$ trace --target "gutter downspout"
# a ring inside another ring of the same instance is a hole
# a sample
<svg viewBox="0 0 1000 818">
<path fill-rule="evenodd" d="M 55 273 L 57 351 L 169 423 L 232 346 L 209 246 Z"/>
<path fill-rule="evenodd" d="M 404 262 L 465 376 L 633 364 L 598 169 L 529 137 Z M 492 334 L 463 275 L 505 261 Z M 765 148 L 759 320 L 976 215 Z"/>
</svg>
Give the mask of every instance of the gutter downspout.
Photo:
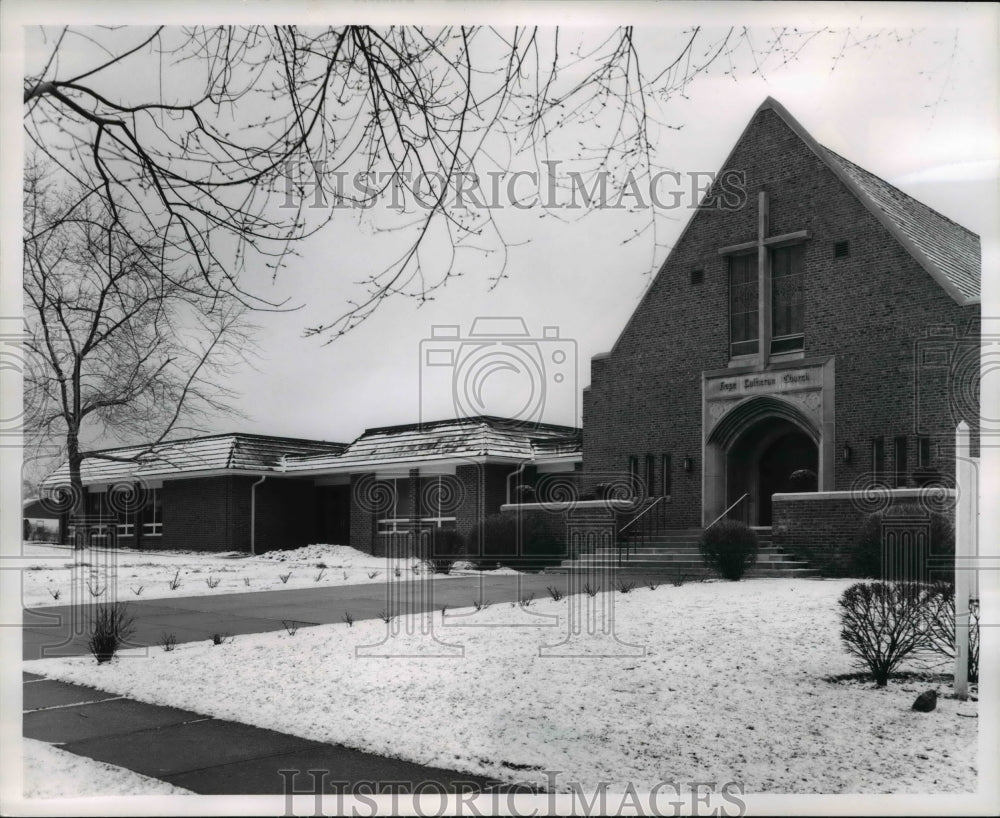
<svg viewBox="0 0 1000 818">
<path fill-rule="evenodd" d="M 266 475 L 261 475 L 259 479 L 251 485 L 251 519 L 250 523 L 251 527 L 250 536 L 250 552 L 252 556 L 256 555 L 255 544 L 255 518 L 256 507 L 255 498 L 257 486 L 263 483 L 266 479 Z"/>
</svg>

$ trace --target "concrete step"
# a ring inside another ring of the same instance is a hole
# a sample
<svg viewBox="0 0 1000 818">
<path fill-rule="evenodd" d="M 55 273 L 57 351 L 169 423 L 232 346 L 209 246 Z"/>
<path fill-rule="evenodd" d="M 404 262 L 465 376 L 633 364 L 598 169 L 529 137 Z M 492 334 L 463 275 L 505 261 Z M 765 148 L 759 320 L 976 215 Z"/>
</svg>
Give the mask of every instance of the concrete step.
<svg viewBox="0 0 1000 818">
<path fill-rule="evenodd" d="M 671 577 L 684 576 L 690 579 L 715 576 L 713 572 L 702 565 L 667 566 L 660 564 L 646 566 L 626 563 L 622 566 L 605 566 L 609 573 L 613 570 L 615 576 L 654 576 Z M 817 570 L 802 566 L 765 567 L 757 565 L 751 568 L 744 575 L 748 578 L 817 578 L 821 575 Z M 592 566 L 581 567 L 565 564 L 557 568 L 545 569 L 549 573 L 558 573 L 601 574 Z"/>
<path fill-rule="evenodd" d="M 666 561 L 662 560 L 628 560 L 620 563 L 614 560 L 590 560 L 586 561 L 578 560 L 566 560 L 561 563 L 561 567 L 565 569 L 594 572 L 620 570 L 625 568 L 638 571 L 651 571 L 655 570 L 672 571 L 696 571 L 706 569 L 703 561 L 685 560 Z M 807 570 L 809 567 L 807 562 L 788 560 L 776 560 L 774 561 L 758 561 L 753 567 L 758 570 L 773 570 L 777 571 L 792 570 Z"/>
</svg>

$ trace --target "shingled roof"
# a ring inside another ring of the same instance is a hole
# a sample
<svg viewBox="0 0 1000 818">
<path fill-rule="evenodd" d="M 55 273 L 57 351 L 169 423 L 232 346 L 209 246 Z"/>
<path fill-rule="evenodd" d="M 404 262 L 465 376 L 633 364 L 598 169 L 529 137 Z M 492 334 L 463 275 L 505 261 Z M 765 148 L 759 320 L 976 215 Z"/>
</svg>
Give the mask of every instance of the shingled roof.
<svg viewBox="0 0 1000 818">
<path fill-rule="evenodd" d="M 162 442 L 153 448 L 146 446 L 122 447 L 102 450 L 85 459 L 81 468 L 83 484 L 102 484 L 146 478 L 158 478 L 211 472 L 258 473 L 280 470 L 282 458 L 294 455 L 319 454 L 338 454 L 346 449 L 346 444 L 331 442 L 235 433 L 229 433 Z M 65 463 L 42 482 L 45 487 L 69 483 L 69 463 Z"/>
<path fill-rule="evenodd" d="M 856 188 L 862 194 L 870 208 L 874 206 L 891 222 L 892 230 L 907 246 L 912 254 L 915 250 L 923 256 L 917 261 L 929 261 L 964 298 L 970 301 L 980 298 L 981 252 L 979 239 L 977 235 L 828 148 L 824 148 L 831 161 L 854 182 Z"/>
<path fill-rule="evenodd" d="M 348 471 L 371 467 L 462 459 L 499 458 L 513 460 L 529 460 L 545 457 L 578 455 L 581 450 L 580 429 L 547 424 L 525 424 L 513 420 L 491 416 L 478 416 L 425 423 L 368 429 L 340 455 L 322 455 L 287 458 L 286 472 L 320 471 L 328 469 Z"/>
<path fill-rule="evenodd" d="M 782 105 L 769 96 L 751 118 L 751 122 L 761 111 L 769 109 L 779 116 L 854 194 L 866 208 L 900 243 L 913 257 L 959 304 L 966 305 L 980 302 L 981 253 L 979 236 L 951 220 L 875 175 L 818 143 Z"/>
</svg>

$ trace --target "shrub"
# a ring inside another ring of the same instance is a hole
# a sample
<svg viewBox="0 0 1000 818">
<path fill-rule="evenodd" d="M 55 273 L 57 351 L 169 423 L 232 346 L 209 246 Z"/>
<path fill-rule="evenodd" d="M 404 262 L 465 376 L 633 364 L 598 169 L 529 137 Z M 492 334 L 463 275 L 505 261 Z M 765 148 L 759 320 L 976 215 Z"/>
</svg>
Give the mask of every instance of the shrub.
<svg viewBox="0 0 1000 818">
<path fill-rule="evenodd" d="M 637 583 L 635 581 L 627 580 L 619 580 L 616 586 L 620 593 L 624 594 L 628 594 L 635 588 Z"/>
<path fill-rule="evenodd" d="M 283 584 L 287 584 L 292 572 L 288 572 L 286 573 L 278 575 L 280 580 Z"/>
<path fill-rule="evenodd" d="M 929 559 L 934 561 L 923 567 L 924 575 L 933 580 L 953 582 L 953 568 L 946 568 L 941 560 L 949 557 L 953 560 L 955 552 L 954 527 L 949 517 L 939 512 L 929 511 L 915 504 L 899 504 L 886 511 L 873 512 L 866 517 L 856 538 L 852 558 L 852 573 L 858 577 L 884 580 L 895 579 L 884 575 L 883 566 L 883 534 L 887 521 L 912 521 L 914 529 L 929 526 Z"/>
<path fill-rule="evenodd" d="M 165 652 L 169 652 L 174 650 L 177 642 L 176 634 L 163 632 L 160 639 L 159 643 Z"/>
<path fill-rule="evenodd" d="M 937 582 L 930 585 L 927 590 L 924 629 L 927 647 L 950 660 L 955 659 L 955 594 L 953 584 L 946 582 Z M 980 635 L 979 622 L 979 604 L 974 599 L 969 606 L 969 650 L 967 670 L 969 682 L 978 682 L 979 640 Z"/>
<path fill-rule="evenodd" d="M 907 656 L 926 644 L 924 633 L 928 596 L 927 588 L 914 583 L 863 582 L 855 584 L 846 589 L 839 600 L 841 625 L 840 635 L 848 652 L 870 671 L 877 686 L 886 687 L 889 675 Z"/>
<path fill-rule="evenodd" d="M 168 585 L 171 590 L 176 590 L 181 584 L 179 577 L 179 569 L 177 569 L 173 578 L 173 579 L 168 582 Z"/>
<path fill-rule="evenodd" d="M 212 635 L 212 644 L 216 646 L 223 644 L 230 635 L 227 633 L 219 633 L 217 632 Z"/>
<path fill-rule="evenodd" d="M 551 585 L 547 586 L 547 590 L 550 596 L 554 601 L 558 602 L 562 599 L 564 595 L 561 590 Z"/>
<path fill-rule="evenodd" d="M 113 603 L 101 603 L 97 607 L 91 621 L 88 648 L 99 664 L 111 661 L 119 649 L 123 647 L 134 632 L 134 618 L 129 613 L 127 603 L 115 602 Z"/>
<path fill-rule="evenodd" d="M 464 540 L 459 532 L 454 529 L 433 528 L 429 540 L 429 561 L 435 573 L 449 574 L 457 559 L 463 554 L 465 545 Z"/>
<path fill-rule="evenodd" d="M 721 520 L 702 534 L 699 544 L 699 549 L 705 564 L 714 570 L 725 579 L 736 581 L 742 578 L 748 568 L 756 562 L 759 545 L 756 534 L 744 523 L 733 520 Z"/>
<path fill-rule="evenodd" d="M 354 622 L 354 618 L 349 612 L 345 612 L 344 616 L 344 620 L 349 627 L 352 627 Z"/>
<path fill-rule="evenodd" d="M 534 570 L 559 563 L 565 556 L 565 521 L 562 515 L 544 511 L 522 511 L 517 514 L 503 513 L 489 515 L 473 528 L 469 537 L 469 557 L 478 569 L 493 568 L 497 563 L 521 569 Z"/>
<path fill-rule="evenodd" d="M 212 589 L 216 588 L 220 583 L 221 579 L 213 577 L 206 578 L 206 583 L 209 588 Z"/>
<path fill-rule="evenodd" d="M 290 636 L 294 636 L 301 625 L 301 623 L 295 620 L 282 620 L 282 624 Z"/>
</svg>

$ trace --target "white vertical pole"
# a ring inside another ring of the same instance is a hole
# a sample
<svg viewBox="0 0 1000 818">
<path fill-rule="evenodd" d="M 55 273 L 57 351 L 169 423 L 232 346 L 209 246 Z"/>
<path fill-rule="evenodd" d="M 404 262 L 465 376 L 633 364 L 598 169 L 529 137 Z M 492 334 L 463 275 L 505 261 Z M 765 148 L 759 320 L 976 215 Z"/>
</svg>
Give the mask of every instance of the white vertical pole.
<svg viewBox="0 0 1000 818">
<path fill-rule="evenodd" d="M 969 609 L 971 575 L 975 534 L 974 502 L 976 490 L 975 475 L 971 458 L 969 425 L 961 420 L 956 430 L 955 456 L 956 460 L 956 486 L 957 500 L 955 510 L 955 543 L 956 547 L 955 568 L 955 661 L 954 680 L 955 694 L 960 699 L 967 699 L 968 693 Z"/>
</svg>

